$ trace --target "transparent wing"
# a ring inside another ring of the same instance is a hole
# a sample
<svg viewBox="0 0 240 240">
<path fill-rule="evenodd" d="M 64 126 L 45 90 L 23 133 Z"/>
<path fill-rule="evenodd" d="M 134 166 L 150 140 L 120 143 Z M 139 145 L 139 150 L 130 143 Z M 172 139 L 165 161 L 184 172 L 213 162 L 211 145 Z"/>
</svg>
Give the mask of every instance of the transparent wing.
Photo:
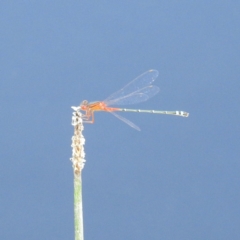
<svg viewBox="0 0 240 240">
<path fill-rule="evenodd" d="M 107 101 L 104 101 L 107 106 L 116 105 L 121 105 L 134 104 L 146 101 L 150 98 L 157 94 L 159 91 L 159 87 L 150 85 L 152 86 L 149 86 L 134 92 L 128 95 Z"/>
<path fill-rule="evenodd" d="M 149 70 L 138 77 L 132 81 L 124 87 L 118 91 L 114 93 L 106 99 L 104 101 L 107 106 L 113 105 L 132 104 L 142 102 L 147 100 L 151 97 L 152 97 L 159 92 L 159 88 L 151 85 L 157 77 L 158 75 L 158 71 L 156 70 Z"/>
<path fill-rule="evenodd" d="M 139 131 L 141 131 L 141 129 L 129 120 L 115 113 L 116 112 L 109 111 L 109 112 L 119 119 L 127 124 L 133 128 Z"/>
</svg>

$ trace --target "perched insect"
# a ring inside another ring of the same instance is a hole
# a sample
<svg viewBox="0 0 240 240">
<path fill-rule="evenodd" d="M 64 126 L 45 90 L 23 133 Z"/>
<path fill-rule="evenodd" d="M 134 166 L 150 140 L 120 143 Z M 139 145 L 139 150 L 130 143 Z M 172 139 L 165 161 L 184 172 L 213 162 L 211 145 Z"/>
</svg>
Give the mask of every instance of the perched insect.
<svg viewBox="0 0 240 240">
<path fill-rule="evenodd" d="M 151 110 L 131 109 L 110 107 L 116 105 L 125 105 L 138 103 L 146 101 L 155 95 L 159 92 L 159 87 L 152 85 L 158 75 L 158 70 L 149 70 L 138 77 L 121 89 L 113 94 L 103 101 L 91 102 L 90 103 L 85 99 L 80 105 L 80 109 L 85 112 L 82 117 L 85 123 L 94 123 L 94 111 L 104 111 L 109 112 L 127 124 L 135 129 L 140 131 L 140 128 L 130 121 L 115 113 L 117 112 L 115 111 L 134 112 L 164 114 L 177 116 L 188 117 L 189 113 L 182 111 L 167 111 Z"/>
</svg>

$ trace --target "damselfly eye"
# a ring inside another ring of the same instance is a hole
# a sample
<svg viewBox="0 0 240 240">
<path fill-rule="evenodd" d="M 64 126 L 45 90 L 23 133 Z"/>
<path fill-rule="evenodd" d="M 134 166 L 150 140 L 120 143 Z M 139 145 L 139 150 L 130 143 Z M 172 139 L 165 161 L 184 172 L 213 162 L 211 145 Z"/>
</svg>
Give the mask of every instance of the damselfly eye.
<svg viewBox="0 0 240 240">
<path fill-rule="evenodd" d="M 81 101 L 83 102 L 79 105 L 83 106 L 87 106 L 88 105 L 88 101 L 87 100 L 83 100 L 85 101 Z"/>
</svg>

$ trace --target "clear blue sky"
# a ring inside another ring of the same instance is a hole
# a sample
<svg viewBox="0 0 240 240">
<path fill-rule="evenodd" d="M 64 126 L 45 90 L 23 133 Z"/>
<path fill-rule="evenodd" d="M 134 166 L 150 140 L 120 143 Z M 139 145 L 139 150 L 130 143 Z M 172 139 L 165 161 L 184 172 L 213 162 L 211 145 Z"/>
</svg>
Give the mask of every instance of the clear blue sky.
<svg viewBox="0 0 240 240">
<path fill-rule="evenodd" d="M 240 239 L 240 189 L 240 155 L 239 150 L 240 116 L 239 101 L 240 79 L 240 1 L 162 1 L 158 0 L 112 1 L 1 1 L 0 6 L 0 124 L 1 128 L 0 205 L 0 239 L 35 239 L 74 239 L 73 212 L 73 177 L 71 163 L 71 138 L 73 131 L 71 124 L 71 106 L 76 106 L 83 100 L 102 100 L 148 69 L 156 69 L 160 72 L 155 84 L 160 87 L 160 93 L 149 101 L 132 107 L 145 109 L 174 110 L 184 110 L 190 112 L 190 118 L 144 114 L 124 113 L 123 115 L 138 125 L 143 131 L 136 131 L 107 113 L 97 113 L 95 125 L 85 125 L 84 133 L 86 140 L 86 163 L 83 174 L 84 226 L 86 240 L 102 239 L 109 240 L 137 239 L 192 240 Z"/>
</svg>

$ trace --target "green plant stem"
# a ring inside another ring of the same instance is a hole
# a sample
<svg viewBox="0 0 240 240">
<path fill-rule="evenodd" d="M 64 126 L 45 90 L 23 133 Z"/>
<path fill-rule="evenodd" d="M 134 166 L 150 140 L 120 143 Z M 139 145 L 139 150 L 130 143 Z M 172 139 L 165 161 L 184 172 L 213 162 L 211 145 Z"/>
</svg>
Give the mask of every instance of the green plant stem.
<svg viewBox="0 0 240 240">
<path fill-rule="evenodd" d="M 84 239 L 83 228 L 83 216 L 82 197 L 82 188 L 81 173 L 80 175 L 74 174 L 74 213 L 75 231 L 75 240 L 82 240 Z"/>
</svg>

